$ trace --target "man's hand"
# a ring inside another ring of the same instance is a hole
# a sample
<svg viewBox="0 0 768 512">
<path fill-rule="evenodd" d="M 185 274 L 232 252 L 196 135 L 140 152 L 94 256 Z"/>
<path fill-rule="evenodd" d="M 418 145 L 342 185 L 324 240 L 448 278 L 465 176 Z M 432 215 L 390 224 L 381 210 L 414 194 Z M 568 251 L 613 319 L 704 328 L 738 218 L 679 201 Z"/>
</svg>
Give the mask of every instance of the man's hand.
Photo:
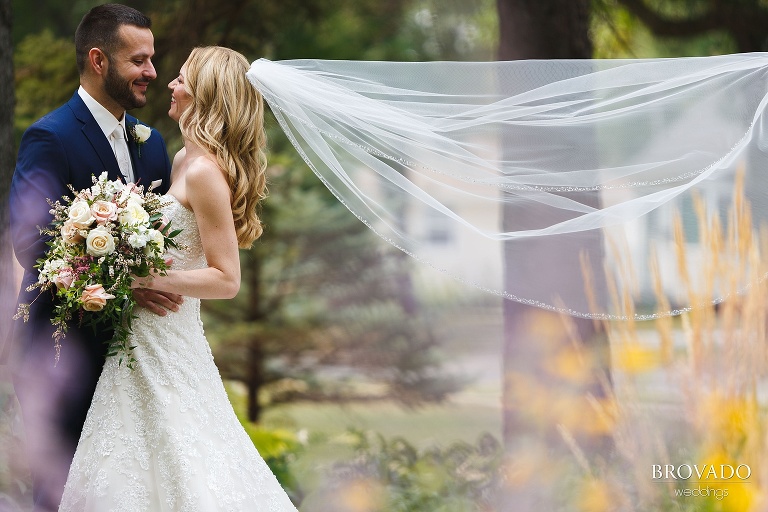
<svg viewBox="0 0 768 512">
<path fill-rule="evenodd" d="M 165 316 L 169 310 L 174 312 L 179 310 L 179 305 L 183 304 L 183 296 L 166 292 L 162 292 L 146 288 L 135 288 L 131 291 L 138 305 L 147 309 L 160 316 Z"/>
</svg>

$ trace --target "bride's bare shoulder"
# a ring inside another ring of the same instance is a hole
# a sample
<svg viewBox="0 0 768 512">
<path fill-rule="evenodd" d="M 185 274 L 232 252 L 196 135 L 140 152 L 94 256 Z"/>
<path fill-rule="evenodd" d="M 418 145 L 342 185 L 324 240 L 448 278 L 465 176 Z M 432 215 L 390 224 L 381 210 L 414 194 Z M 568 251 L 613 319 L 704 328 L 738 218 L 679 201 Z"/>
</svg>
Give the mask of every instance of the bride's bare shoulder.
<svg viewBox="0 0 768 512">
<path fill-rule="evenodd" d="M 217 197 L 220 195 L 229 195 L 229 187 L 225 176 L 218 164 L 212 159 L 204 156 L 200 156 L 190 160 L 185 173 L 185 181 L 188 189 L 197 190 L 203 192 L 205 196 Z"/>
</svg>

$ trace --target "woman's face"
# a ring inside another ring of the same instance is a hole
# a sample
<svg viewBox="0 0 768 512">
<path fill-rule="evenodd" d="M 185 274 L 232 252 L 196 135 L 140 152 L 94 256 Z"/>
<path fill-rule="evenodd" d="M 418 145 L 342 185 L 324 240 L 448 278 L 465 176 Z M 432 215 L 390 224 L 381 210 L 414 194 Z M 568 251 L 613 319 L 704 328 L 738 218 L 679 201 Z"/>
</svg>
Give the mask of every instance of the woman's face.
<svg viewBox="0 0 768 512">
<path fill-rule="evenodd" d="M 168 86 L 171 91 L 171 102 L 168 114 L 174 121 L 178 122 L 183 112 L 188 108 L 192 101 L 191 95 L 187 92 L 185 84 L 185 78 L 187 66 L 185 64 L 181 69 L 178 77 L 172 80 L 168 85 Z"/>
</svg>

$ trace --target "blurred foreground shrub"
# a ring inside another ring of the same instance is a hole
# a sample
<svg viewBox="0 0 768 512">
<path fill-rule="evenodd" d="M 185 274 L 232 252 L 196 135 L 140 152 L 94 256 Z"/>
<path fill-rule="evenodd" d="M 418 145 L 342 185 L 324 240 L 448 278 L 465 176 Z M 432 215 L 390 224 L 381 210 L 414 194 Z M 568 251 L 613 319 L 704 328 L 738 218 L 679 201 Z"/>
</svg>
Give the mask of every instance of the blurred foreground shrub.
<svg viewBox="0 0 768 512">
<path fill-rule="evenodd" d="M 427 511 L 432 512 L 464 512 L 493 510 L 491 505 L 496 492 L 502 459 L 502 446 L 491 434 L 482 434 L 475 444 L 458 441 L 444 447 L 435 446 L 420 450 L 403 438 L 397 437 L 386 439 L 380 434 L 350 429 L 348 439 L 356 455 L 351 461 L 335 463 L 332 473 L 332 483 L 320 509 L 338 512 L 372 512 L 376 511 L 399 512 Z"/>
</svg>

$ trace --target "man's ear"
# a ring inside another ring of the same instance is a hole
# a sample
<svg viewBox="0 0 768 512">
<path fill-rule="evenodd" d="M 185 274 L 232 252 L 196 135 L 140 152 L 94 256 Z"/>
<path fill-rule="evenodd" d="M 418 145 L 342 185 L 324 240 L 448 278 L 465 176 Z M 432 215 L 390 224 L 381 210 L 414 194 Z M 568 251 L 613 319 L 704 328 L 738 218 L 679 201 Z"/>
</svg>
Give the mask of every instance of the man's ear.
<svg viewBox="0 0 768 512">
<path fill-rule="evenodd" d="M 93 72 L 99 75 L 105 75 L 107 71 L 108 63 L 108 59 L 106 55 L 103 51 L 98 48 L 90 48 L 88 55 L 88 61 L 89 65 Z"/>
</svg>

